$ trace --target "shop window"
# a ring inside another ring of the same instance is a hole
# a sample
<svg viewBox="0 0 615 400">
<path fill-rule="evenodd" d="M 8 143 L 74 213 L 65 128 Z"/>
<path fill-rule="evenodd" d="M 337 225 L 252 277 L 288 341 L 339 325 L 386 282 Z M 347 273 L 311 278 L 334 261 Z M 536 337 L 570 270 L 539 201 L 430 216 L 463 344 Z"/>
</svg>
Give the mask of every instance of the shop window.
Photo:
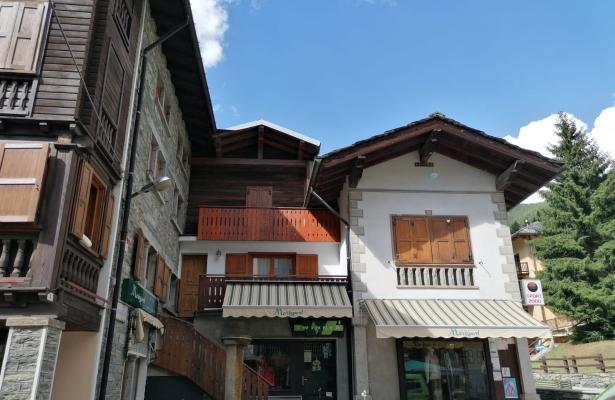
<svg viewBox="0 0 615 400">
<path fill-rule="evenodd" d="M 414 263 L 425 264 L 433 263 L 440 264 L 472 263 L 472 257 L 467 217 L 441 216 L 393 216 L 393 234 L 396 262 L 402 264 L 410 264 Z"/>
<path fill-rule="evenodd" d="M 106 257 L 110 240 L 112 217 L 115 200 L 113 195 L 102 180 L 88 163 L 83 163 L 81 170 L 77 188 L 76 198 L 71 229 L 72 234 L 76 236 L 81 244 L 97 255 Z"/>
<path fill-rule="evenodd" d="M 0 145 L 0 222 L 35 223 L 39 206 L 49 151 L 49 145 L 45 143 L 9 143 Z"/>
<path fill-rule="evenodd" d="M 0 0 L 0 72 L 32 73 L 36 73 L 38 68 L 44 36 L 48 21 L 49 9 L 49 2 L 46 0 L 12 1 Z"/>
<path fill-rule="evenodd" d="M 252 344 L 247 346 L 245 354 L 245 362 L 253 368 L 254 370 L 271 384 L 270 390 L 274 391 L 287 390 L 291 389 L 291 383 L 292 383 L 290 371 L 291 367 L 290 347 L 288 342 L 282 342 L 280 343 L 274 343 Z"/>
<path fill-rule="evenodd" d="M 429 399 L 454 400 L 458 399 L 485 400 L 491 399 L 489 387 L 488 370 L 485 355 L 485 343 L 479 340 L 418 340 L 404 339 L 399 342 L 399 364 L 401 391 L 401 398 L 406 399 L 422 398 Z"/>
</svg>

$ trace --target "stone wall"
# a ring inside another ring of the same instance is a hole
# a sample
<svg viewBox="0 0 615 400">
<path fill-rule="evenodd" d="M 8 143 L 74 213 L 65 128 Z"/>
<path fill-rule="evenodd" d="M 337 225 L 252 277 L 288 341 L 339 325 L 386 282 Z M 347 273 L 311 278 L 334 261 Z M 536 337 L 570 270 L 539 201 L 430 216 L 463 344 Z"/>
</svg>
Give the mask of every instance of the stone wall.
<svg viewBox="0 0 615 400">
<path fill-rule="evenodd" d="M 552 373 L 534 372 L 534 376 L 537 381 L 570 382 L 571 386 L 573 387 L 596 388 L 601 389 L 615 382 L 615 373 L 605 373 L 583 374 L 568 374 Z"/>
</svg>

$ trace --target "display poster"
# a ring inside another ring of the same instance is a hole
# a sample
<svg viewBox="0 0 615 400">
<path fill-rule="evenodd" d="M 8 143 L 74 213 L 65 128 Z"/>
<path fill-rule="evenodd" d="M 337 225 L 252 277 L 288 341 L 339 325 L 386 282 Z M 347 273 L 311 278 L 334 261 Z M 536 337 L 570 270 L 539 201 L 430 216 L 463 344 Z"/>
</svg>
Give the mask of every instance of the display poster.
<svg viewBox="0 0 615 400">
<path fill-rule="evenodd" d="M 505 377 L 501 380 L 503 380 L 504 392 L 506 400 L 507 399 L 518 399 L 519 397 L 517 386 L 516 379 L 511 377 Z"/>
</svg>

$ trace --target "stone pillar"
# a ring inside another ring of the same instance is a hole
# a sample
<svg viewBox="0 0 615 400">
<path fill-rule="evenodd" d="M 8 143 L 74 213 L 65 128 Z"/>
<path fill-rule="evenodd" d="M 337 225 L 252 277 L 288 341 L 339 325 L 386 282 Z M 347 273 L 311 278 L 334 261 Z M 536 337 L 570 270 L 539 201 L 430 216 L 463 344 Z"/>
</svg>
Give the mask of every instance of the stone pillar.
<svg viewBox="0 0 615 400">
<path fill-rule="evenodd" d="M 353 319 L 354 354 L 355 389 L 355 394 L 354 398 L 357 400 L 370 400 L 371 398 L 369 384 L 369 375 L 367 351 L 367 337 L 366 320 L 365 316 L 358 316 Z"/>
<path fill-rule="evenodd" d="M 64 322 L 48 317 L 14 317 L 7 319 L 6 326 L 10 328 L 0 376 L 0 397 L 4 400 L 50 400 L 62 330 L 65 326 Z"/>
<path fill-rule="evenodd" d="M 536 393 L 535 380 L 533 374 L 531 362 L 529 355 L 528 343 L 526 338 L 517 338 L 516 340 L 517 358 L 518 356 L 521 383 L 523 388 L 523 394 L 521 395 L 521 399 L 526 400 L 540 400 L 540 396 Z"/>
<path fill-rule="evenodd" d="M 225 400 L 234 400 L 242 398 L 243 368 L 244 366 L 244 350 L 246 345 L 250 343 L 251 338 L 243 336 L 238 337 L 226 337 L 222 339 L 226 352 L 225 383 Z"/>
</svg>

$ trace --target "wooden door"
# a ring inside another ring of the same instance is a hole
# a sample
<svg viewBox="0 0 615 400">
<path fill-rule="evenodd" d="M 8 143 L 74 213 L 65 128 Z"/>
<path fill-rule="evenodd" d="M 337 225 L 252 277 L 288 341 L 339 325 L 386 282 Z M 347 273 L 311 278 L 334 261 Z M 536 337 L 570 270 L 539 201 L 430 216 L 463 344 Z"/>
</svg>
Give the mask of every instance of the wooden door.
<svg viewBox="0 0 615 400">
<path fill-rule="evenodd" d="M 248 186 L 246 189 L 246 207 L 259 208 L 272 208 L 272 186 Z"/>
<path fill-rule="evenodd" d="M 197 309 L 198 305 L 199 282 L 200 276 L 206 273 L 207 255 L 184 255 L 182 259 L 182 267 L 179 294 L 177 310 L 180 317 L 192 317 Z"/>
<path fill-rule="evenodd" d="M 509 344 L 507 350 L 499 350 L 498 353 L 501 370 L 509 369 L 510 373 L 508 377 L 503 376 L 502 381 L 495 381 L 496 400 L 505 399 L 515 397 L 506 397 L 504 381 L 508 378 L 514 379 L 519 399 L 521 398 L 523 391 L 516 347 L 514 344 Z"/>
</svg>

